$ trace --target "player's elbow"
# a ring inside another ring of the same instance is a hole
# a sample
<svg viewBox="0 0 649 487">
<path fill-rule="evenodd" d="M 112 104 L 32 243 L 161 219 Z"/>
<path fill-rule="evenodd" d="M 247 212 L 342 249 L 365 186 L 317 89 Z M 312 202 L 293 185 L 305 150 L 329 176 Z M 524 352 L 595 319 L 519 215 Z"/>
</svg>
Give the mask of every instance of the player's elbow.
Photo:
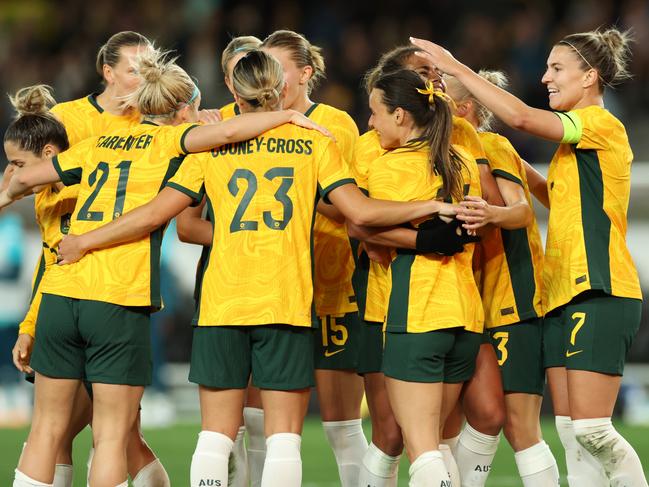
<svg viewBox="0 0 649 487">
<path fill-rule="evenodd" d="M 346 225 L 348 236 L 353 239 L 357 240 L 361 240 L 363 239 L 365 235 L 361 227 L 349 221 L 347 221 Z"/>
<path fill-rule="evenodd" d="M 237 133 L 237 131 L 228 124 L 223 124 L 222 129 L 222 136 L 223 140 L 221 145 L 223 145 L 229 143 L 233 141 Z"/>
<path fill-rule="evenodd" d="M 526 203 L 524 206 L 525 209 L 522 220 L 523 222 L 523 227 L 527 227 L 531 225 L 533 221 L 534 217 L 533 211 L 531 207 Z"/>
<path fill-rule="evenodd" d="M 513 128 L 520 131 L 528 131 L 532 125 L 534 116 L 532 112 L 526 104 L 524 106 L 516 108 L 511 116 L 509 125 Z"/>
<path fill-rule="evenodd" d="M 177 226 L 176 225 L 177 235 L 179 240 L 184 243 L 194 243 L 192 237 L 191 227 L 188 223 L 181 219 L 177 218 L 176 222 Z"/>
<path fill-rule="evenodd" d="M 351 215 L 346 215 L 346 219 L 352 223 L 352 225 L 363 227 L 364 226 L 371 226 L 374 221 L 373 215 L 368 212 L 355 212 Z"/>
</svg>

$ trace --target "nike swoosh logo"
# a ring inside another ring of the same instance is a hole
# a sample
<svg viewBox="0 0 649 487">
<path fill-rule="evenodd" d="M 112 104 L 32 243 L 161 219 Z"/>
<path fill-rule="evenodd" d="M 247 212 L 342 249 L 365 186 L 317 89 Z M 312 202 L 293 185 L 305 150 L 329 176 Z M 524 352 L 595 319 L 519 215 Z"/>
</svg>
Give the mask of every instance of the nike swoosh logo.
<svg viewBox="0 0 649 487">
<path fill-rule="evenodd" d="M 333 352 L 325 351 L 324 355 L 327 357 L 327 358 L 342 352 L 345 350 L 344 348 Z"/>
<path fill-rule="evenodd" d="M 566 357 L 570 357 L 572 356 L 580 353 L 584 351 L 582 350 L 572 352 L 566 351 Z"/>
</svg>

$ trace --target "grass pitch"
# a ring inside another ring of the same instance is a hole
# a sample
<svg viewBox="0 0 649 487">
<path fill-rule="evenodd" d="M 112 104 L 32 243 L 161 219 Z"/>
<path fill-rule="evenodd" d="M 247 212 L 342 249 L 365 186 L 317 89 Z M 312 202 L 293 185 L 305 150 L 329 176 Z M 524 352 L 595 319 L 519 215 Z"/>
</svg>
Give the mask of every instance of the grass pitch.
<svg viewBox="0 0 649 487">
<path fill-rule="evenodd" d="M 199 430 L 199 424 L 179 424 L 173 427 L 145 430 L 146 440 L 160 458 L 169 473 L 173 486 L 187 486 L 189 481 L 189 466 Z M 315 417 L 309 417 L 305 424 L 302 447 L 303 469 L 303 487 L 333 487 L 339 485 L 335 460 L 325 438 L 319 419 Z M 11 485 L 14 469 L 27 433 L 26 429 L 0 430 L 0 485 Z M 494 462 L 487 486 L 496 487 L 521 486 L 514 461 L 512 450 L 503 438 Z M 632 427 L 616 422 L 616 426 L 634 447 L 642 460 L 644 468 L 649 468 L 649 427 Z M 75 487 L 85 487 L 85 466 L 91 438 L 87 428 L 76 440 L 74 448 L 75 474 Z M 552 420 L 543 421 L 544 438 L 550 446 L 557 460 L 562 477 L 562 485 L 567 485 L 565 478 L 565 462 L 562 449 Z M 400 485 L 407 486 L 408 461 L 404 458 L 400 467 Z M 369 439 L 369 421 L 364 425 Z"/>
</svg>

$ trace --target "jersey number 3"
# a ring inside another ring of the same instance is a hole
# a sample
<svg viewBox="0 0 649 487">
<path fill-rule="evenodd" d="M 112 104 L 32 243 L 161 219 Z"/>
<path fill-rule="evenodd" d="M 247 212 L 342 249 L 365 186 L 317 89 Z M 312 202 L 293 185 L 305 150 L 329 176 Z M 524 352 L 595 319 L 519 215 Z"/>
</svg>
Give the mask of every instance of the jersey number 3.
<svg viewBox="0 0 649 487">
<path fill-rule="evenodd" d="M 253 172 L 247 169 L 236 169 L 233 174 L 228 183 L 228 188 L 232 196 L 237 196 L 239 192 L 239 180 L 245 180 L 247 183 L 247 187 L 243 196 L 236 210 L 230 225 L 230 232 L 232 233 L 245 230 L 252 231 L 258 230 L 258 222 L 250 220 L 243 220 L 243 216 L 258 188 L 258 183 L 257 178 Z M 274 195 L 275 199 L 281 203 L 283 207 L 283 215 L 281 221 L 273 218 L 271 211 L 263 211 L 263 220 L 265 225 L 272 230 L 284 230 L 291 219 L 293 214 L 293 204 L 287 193 L 292 186 L 294 181 L 294 167 L 276 167 L 270 169 L 264 174 L 264 178 L 270 181 L 276 178 L 282 178 L 280 185 Z"/>
<path fill-rule="evenodd" d="M 108 179 L 110 168 L 107 162 L 100 162 L 92 173 L 88 176 L 88 184 L 95 187 L 82 206 L 77 215 L 77 219 L 81 221 L 104 221 L 104 211 L 92 211 L 90 208 Z M 123 213 L 124 203 L 130 168 L 132 161 L 122 161 L 116 167 L 119 171 L 119 177 L 117 186 L 115 204 L 113 209 L 112 218 L 118 218 Z"/>
</svg>

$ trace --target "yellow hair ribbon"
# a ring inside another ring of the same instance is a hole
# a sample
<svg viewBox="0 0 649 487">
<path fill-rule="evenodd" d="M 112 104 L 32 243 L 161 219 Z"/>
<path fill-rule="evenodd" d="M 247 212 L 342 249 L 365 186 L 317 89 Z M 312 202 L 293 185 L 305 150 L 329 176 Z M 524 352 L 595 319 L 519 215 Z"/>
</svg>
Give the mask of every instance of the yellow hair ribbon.
<svg viewBox="0 0 649 487">
<path fill-rule="evenodd" d="M 417 92 L 424 95 L 428 95 L 428 101 L 430 105 L 434 105 L 435 90 L 436 92 L 433 82 L 429 80 L 428 79 L 425 83 L 426 88 L 425 89 L 421 89 L 417 88 Z"/>
<path fill-rule="evenodd" d="M 417 92 L 421 94 L 428 95 L 428 99 L 429 105 L 434 106 L 434 101 L 435 97 L 436 97 L 454 106 L 455 106 L 454 100 L 446 93 L 440 89 L 436 89 L 433 82 L 428 79 L 425 84 L 426 88 L 422 89 L 417 88 Z"/>
</svg>

